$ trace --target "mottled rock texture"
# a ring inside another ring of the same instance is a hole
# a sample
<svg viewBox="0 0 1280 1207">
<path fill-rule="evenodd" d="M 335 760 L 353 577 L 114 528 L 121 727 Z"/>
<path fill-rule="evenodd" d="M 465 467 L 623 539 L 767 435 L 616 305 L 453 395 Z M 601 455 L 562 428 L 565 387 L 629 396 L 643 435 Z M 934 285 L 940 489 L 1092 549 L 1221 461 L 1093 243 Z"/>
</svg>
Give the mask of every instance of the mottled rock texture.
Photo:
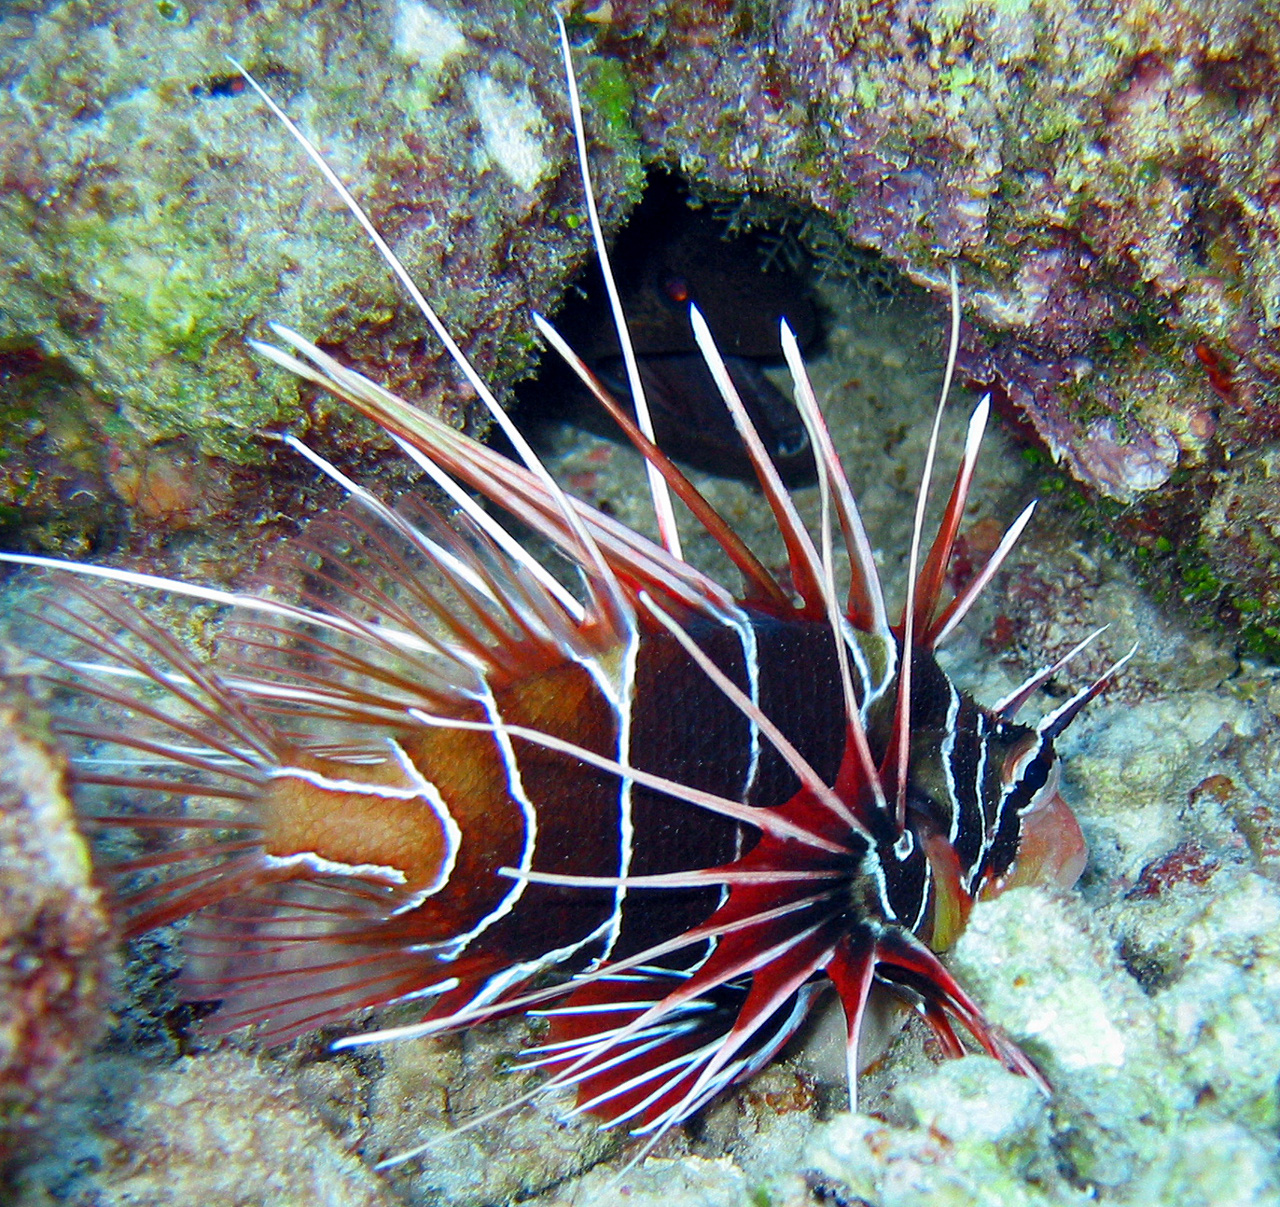
<svg viewBox="0 0 1280 1207">
<path fill-rule="evenodd" d="M 620 53 L 654 88 L 637 88 L 639 127 L 660 152 L 731 191 L 761 189 L 811 204 L 835 218 L 851 242 L 877 248 L 916 279 L 941 288 L 948 263 L 956 262 L 976 326 L 968 351 L 969 372 L 1001 386 L 1081 478 L 1122 499 L 1162 484 L 1181 457 L 1195 460 L 1214 428 L 1215 382 L 1238 395 L 1225 420 L 1241 430 L 1256 423 L 1259 408 L 1274 418 L 1277 231 L 1266 201 L 1273 187 L 1275 22 L 1264 4 L 994 4 L 983 0 L 885 5 L 830 1 L 741 10 L 736 35 L 726 30 L 721 5 L 612 6 Z M 1233 429 L 1232 439 L 1253 443 L 1258 433 Z"/>
<path fill-rule="evenodd" d="M 1280 22 L 1273 0 L 1129 0 L 1125 3 L 965 0 L 887 5 L 847 1 L 616 3 L 571 12 L 606 223 L 621 220 L 637 193 L 642 158 L 679 167 L 705 195 L 763 197 L 771 214 L 816 212 L 838 232 L 835 253 L 866 247 L 937 292 L 956 265 L 969 312 L 961 368 L 1003 402 L 1096 497 L 1143 506 L 1103 524 L 1124 546 L 1138 546 L 1156 578 L 1272 651 L 1280 650 L 1270 452 L 1280 432 L 1280 226 L 1278 222 Z M 2 346 L 57 359 L 88 382 L 107 407 L 89 423 L 107 452 L 90 489 L 136 523 L 185 526 L 251 491 L 226 466 L 267 458 L 259 430 L 289 422 L 348 452 L 371 447 L 326 406 L 257 362 L 243 343 L 270 316 L 297 326 L 409 395 L 465 423 L 476 419 L 469 395 L 333 198 L 241 81 L 227 54 L 248 65 L 317 139 L 485 372 L 504 384 L 530 369 L 534 347 L 526 307 L 553 308 L 585 253 L 580 203 L 549 11 L 542 7 L 393 0 L 361 9 L 275 0 L 248 10 L 166 0 L 112 10 L 80 0 L 11 6 L 0 28 L 0 223 L 8 244 Z M 0 477 L 67 478 L 85 457 L 52 441 L 34 461 L 21 456 Z M 28 542 L 77 536 L 45 529 Z"/>
<path fill-rule="evenodd" d="M 0 695 L 0 1154 L 35 1120 L 76 1059 L 100 1036 L 114 941 L 100 891 L 93 882 L 88 847 L 78 831 L 66 791 L 65 764 L 41 728 L 38 716 L 8 687 Z"/>
<path fill-rule="evenodd" d="M 245 342 L 273 318 L 309 334 L 396 389 L 463 426 L 479 421 L 473 398 L 342 205 L 240 76 L 229 55 L 254 72 L 324 150 L 485 375 L 501 385 L 529 370 L 533 346 L 529 308 L 551 309 L 588 247 L 559 59 L 548 12 L 517 14 L 506 5 L 469 5 L 458 13 L 410 0 L 362 9 L 272 1 L 252 8 L 162 0 L 113 8 L 84 0 L 7 6 L 0 22 L 0 219 L 7 252 L 0 274 L 0 382 L 17 378 L 20 389 L 0 399 L 7 453 L 0 461 L 0 499 L 47 529 L 15 533 L 24 543 L 87 549 L 104 542 L 97 532 L 47 530 L 53 482 L 75 478 L 75 502 L 122 511 L 121 523 L 184 531 L 222 512 L 251 513 L 263 494 L 234 466 L 275 460 L 261 432 L 288 424 L 353 456 L 387 447 L 255 356 Z M 618 66 L 586 55 L 581 63 L 606 220 L 639 195 L 639 161 L 617 92 Z M 47 362 L 92 388 L 92 398 L 70 396 L 57 426 L 37 403 L 38 370 Z"/>
<path fill-rule="evenodd" d="M 27 1167 L 11 1186 L 6 1201 L 25 1207 L 40 1207 L 54 1201 L 77 1207 L 242 1207 L 266 1203 L 278 1207 L 395 1207 L 396 1200 L 386 1187 L 305 1108 L 294 1089 L 263 1070 L 254 1059 L 233 1050 L 150 1069 L 128 1060 L 99 1060 L 91 1070 L 79 1098 L 62 1107 L 63 1145 Z"/>
</svg>

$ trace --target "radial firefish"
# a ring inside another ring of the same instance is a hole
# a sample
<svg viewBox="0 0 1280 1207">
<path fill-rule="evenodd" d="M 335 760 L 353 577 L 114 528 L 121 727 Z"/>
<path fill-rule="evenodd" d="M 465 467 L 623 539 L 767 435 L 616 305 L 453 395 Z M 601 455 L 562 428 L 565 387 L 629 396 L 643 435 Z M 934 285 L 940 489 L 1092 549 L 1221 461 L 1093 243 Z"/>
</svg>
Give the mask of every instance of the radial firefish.
<svg viewBox="0 0 1280 1207">
<path fill-rule="evenodd" d="M 1085 858 L 1079 827 L 1058 793 L 1054 741 L 1115 670 L 1030 727 L 1013 717 L 1061 661 L 987 709 L 953 686 L 934 656 L 1006 557 L 1032 511 L 1023 512 L 973 582 L 947 602 L 944 587 L 989 408 L 977 406 L 940 528 L 926 552 L 920 535 L 939 429 L 935 419 L 916 516 L 905 605 L 891 621 L 862 521 L 790 330 L 779 334 L 818 471 L 823 526 L 815 539 L 800 520 L 696 308 L 690 321 L 785 542 L 790 573 L 776 577 L 655 444 L 596 214 L 568 41 L 560 30 L 587 206 L 628 365 L 637 418 L 618 405 L 543 318 L 534 321 L 645 457 L 660 539 L 655 542 L 561 491 L 336 174 L 265 93 L 258 91 L 355 215 L 515 447 L 518 463 L 459 433 L 283 328 L 258 351 L 372 417 L 456 504 L 448 517 L 424 505 L 388 505 L 293 438 L 288 443 L 349 492 L 350 505 L 312 525 L 292 550 L 303 594 L 238 593 L 136 573 L 12 554 L 3 560 L 54 568 L 67 594 L 49 601 L 46 619 L 83 648 L 48 672 L 96 705 L 62 716 L 86 825 L 118 831 L 112 874 L 127 934 L 199 913 L 185 935 L 187 996 L 223 1002 L 209 1024 L 282 1039 L 389 1003 L 421 1002 L 419 1023 L 341 1039 L 341 1046 L 436 1034 L 538 1007 L 552 1027 L 527 1060 L 547 1070 L 545 1088 L 576 1087 L 581 1110 L 656 1135 L 770 1061 L 829 983 L 845 1007 L 852 1098 L 858 1040 L 874 982 L 920 1013 L 947 1054 L 963 1051 L 955 1023 L 1008 1068 L 1043 1080 L 939 961 L 979 897 L 1030 880 L 1073 884 Z M 231 606 L 219 658 L 203 662 L 134 606 L 114 583 Z M 678 498 L 742 575 L 737 593 L 685 561 L 673 519 Z M 477 493 L 556 546 L 580 571 L 581 590 L 571 592 L 474 498 Z M 835 529 L 847 558 L 848 593 L 836 594 Z M 120 830 L 136 850 L 119 859 Z M 953 289 L 952 358 L 959 322 Z"/>
</svg>

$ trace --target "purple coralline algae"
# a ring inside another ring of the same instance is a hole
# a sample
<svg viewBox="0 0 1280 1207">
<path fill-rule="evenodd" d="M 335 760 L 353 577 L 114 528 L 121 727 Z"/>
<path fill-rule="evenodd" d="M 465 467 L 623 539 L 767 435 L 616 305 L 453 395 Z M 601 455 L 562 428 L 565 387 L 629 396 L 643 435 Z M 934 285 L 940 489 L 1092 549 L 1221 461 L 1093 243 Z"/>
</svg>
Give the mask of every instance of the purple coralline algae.
<svg viewBox="0 0 1280 1207">
<path fill-rule="evenodd" d="M 647 145 L 698 177 L 735 192 L 763 191 L 815 207 L 833 218 L 853 244 L 877 249 L 915 280 L 939 290 L 956 262 L 971 319 L 963 366 L 969 377 L 996 389 L 1030 420 L 1048 448 L 1084 482 L 1123 502 L 1163 485 L 1179 464 L 1202 464 L 1211 438 L 1232 451 L 1273 434 L 1280 391 L 1278 221 L 1270 199 L 1280 184 L 1275 81 L 1280 27 L 1266 4 L 1095 4 L 943 2 L 876 5 L 829 1 L 775 5 L 753 23 L 740 5 L 611 5 L 618 50 L 637 77 L 638 124 Z M 729 12 L 738 14 L 739 36 L 724 33 Z"/>
</svg>

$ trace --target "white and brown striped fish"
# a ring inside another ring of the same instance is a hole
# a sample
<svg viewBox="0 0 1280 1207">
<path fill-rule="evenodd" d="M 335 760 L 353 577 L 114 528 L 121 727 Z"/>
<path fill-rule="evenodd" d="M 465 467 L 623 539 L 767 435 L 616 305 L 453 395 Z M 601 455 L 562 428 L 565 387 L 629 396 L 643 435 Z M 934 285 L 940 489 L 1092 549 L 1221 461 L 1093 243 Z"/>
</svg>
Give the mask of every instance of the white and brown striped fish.
<svg viewBox="0 0 1280 1207">
<path fill-rule="evenodd" d="M 972 584 L 944 605 L 944 585 L 989 409 L 978 405 L 939 532 L 926 553 L 920 535 L 939 426 L 935 420 L 916 517 L 906 606 L 892 623 L 856 505 L 789 329 L 780 335 L 819 472 L 824 524 L 816 541 L 802 524 L 695 308 L 691 323 L 787 545 L 789 582 L 772 575 L 654 442 L 595 211 L 568 42 L 560 28 L 588 209 L 630 372 L 638 419 L 621 410 L 543 319 L 537 323 L 646 458 L 660 537 L 657 544 L 561 491 L 477 375 L 408 274 L 312 144 L 260 93 L 354 213 L 517 450 L 521 465 L 450 429 L 285 329 L 260 352 L 371 416 L 457 505 L 453 515 L 383 502 L 291 437 L 288 443 L 349 492 L 350 507 L 311 527 L 294 551 L 305 594 L 236 593 L 135 573 L 11 554 L 3 560 L 56 569 L 69 592 L 48 604 L 47 622 L 84 648 L 49 671 L 120 721 L 64 716 L 87 824 L 133 835 L 137 855 L 111 864 L 127 934 L 200 913 L 186 934 L 188 997 L 223 1001 L 215 1029 L 254 1024 L 279 1039 L 389 1003 L 421 1002 L 418 1024 L 350 1037 L 344 1045 L 431 1034 L 537 1007 L 552 1018 L 551 1036 L 528 1059 L 548 1071 L 547 1087 L 577 1087 L 581 1109 L 656 1134 L 770 1060 L 830 981 L 845 1005 L 852 1095 L 858 1039 L 873 981 L 916 1008 L 949 1054 L 963 1051 L 955 1023 L 1010 1068 L 1040 1079 L 1032 1063 L 993 1027 L 936 956 L 962 930 L 975 897 L 1035 879 L 1073 883 L 1084 861 L 1080 829 L 1056 790 L 1055 738 L 1105 683 L 1105 677 L 1030 728 L 1013 717 L 1059 662 L 988 710 L 953 686 L 933 656 L 996 571 L 1031 515 L 1024 511 Z M 236 608 L 219 661 L 207 665 L 127 601 L 113 583 L 210 601 Z M 688 508 L 742 574 L 740 595 L 696 569 L 681 556 L 672 495 Z M 555 544 L 581 572 L 581 592 L 562 586 L 463 486 Z M 833 529 L 838 522 L 848 562 L 848 597 L 837 597 Z"/>
</svg>

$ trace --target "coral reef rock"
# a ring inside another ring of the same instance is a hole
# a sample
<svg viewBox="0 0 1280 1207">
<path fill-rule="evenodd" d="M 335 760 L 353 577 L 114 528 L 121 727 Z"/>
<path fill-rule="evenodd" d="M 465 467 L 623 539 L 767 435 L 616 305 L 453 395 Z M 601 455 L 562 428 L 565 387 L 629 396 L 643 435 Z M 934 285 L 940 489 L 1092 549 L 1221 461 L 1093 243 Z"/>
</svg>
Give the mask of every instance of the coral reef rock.
<svg viewBox="0 0 1280 1207">
<path fill-rule="evenodd" d="M 75 824 L 64 783 L 65 766 L 27 707 L 9 690 L 0 695 L 0 1153 L 12 1129 L 33 1122 L 76 1058 L 101 1034 L 105 991 L 111 968 L 114 939 L 98 888 L 93 884 L 88 849 Z"/>
<path fill-rule="evenodd" d="M 386 383 L 461 423 L 472 421 L 471 400 L 438 345 L 422 341 L 422 322 L 343 207 L 227 57 L 244 64 L 322 147 L 485 373 L 503 382 L 527 367 L 533 346 L 528 308 L 550 309 L 587 252 L 586 230 L 580 228 L 581 188 L 568 134 L 567 102 L 549 13 L 521 15 L 496 2 L 452 10 L 413 0 L 368 6 L 274 0 L 242 9 L 200 0 L 169 0 L 107 9 L 86 0 L 6 5 L 0 20 L 0 225 L 8 252 L 0 276 L 0 345 L 32 346 L 80 375 L 114 407 L 114 423 L 151 441 L 187 437 L 201 453 L 253 460 L 260 429 L 300 417 L 297 386 L 256 358 L 244 341 L 272 317 L 332 345 Z M 625 123 L 592 120 L 597 174 L 603 195 L 624 202 L 642 178 Z M 585 61 L 582 76 L 589 96 L 601 72 Z"/>
</svg>

